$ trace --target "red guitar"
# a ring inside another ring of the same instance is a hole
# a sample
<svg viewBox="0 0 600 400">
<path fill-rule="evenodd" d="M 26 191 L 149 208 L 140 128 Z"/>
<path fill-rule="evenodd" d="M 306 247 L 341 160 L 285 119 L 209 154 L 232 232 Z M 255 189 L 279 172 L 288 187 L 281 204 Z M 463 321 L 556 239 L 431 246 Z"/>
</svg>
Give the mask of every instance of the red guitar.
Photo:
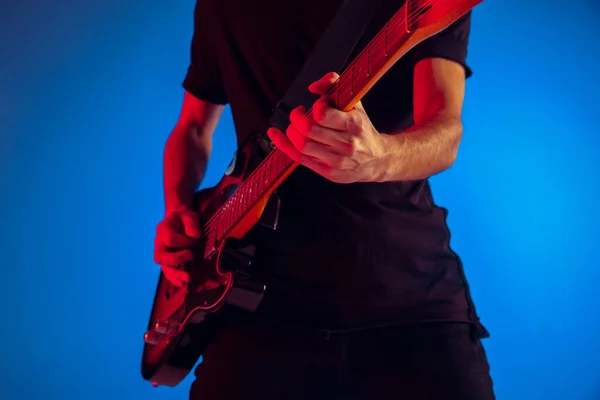
<svg viewBox="0 0 600 400">
<path fill-rule="evenodd" d="M 278 186 L 299 166 L 280 151 L 274 148 L 255 169 L 251 164 L 252 144 L 240 149 L 236 163 L 239 169 L 228 174 L 213 188 L 202 190 L 196 194 L 196 209 L 203 218 L 203 235 L 194 251 L 196 262 L 187 267 L 191 280 L 186 288 L 175 288 L 161 274 L 156 292 L 145 341 L 142 360 L 142 376 L 156 385 L 175 386 L 184 379 L 198 361 L 213 333 L 211 320 L 225 304 L 251 311 L 256 310 L 266 289 L 264 285 L 253 280 L 247 271 L 252 252 L 231 244 L 246 235 L 264 216 L 265 208 Z M 337 83 L 324 98 L 338 109 L 349 111 L 398 60 L 417 44 L 445 29 L 484 0 L 410 0 L 399 10 L 341 75 Z"/>
</svg>

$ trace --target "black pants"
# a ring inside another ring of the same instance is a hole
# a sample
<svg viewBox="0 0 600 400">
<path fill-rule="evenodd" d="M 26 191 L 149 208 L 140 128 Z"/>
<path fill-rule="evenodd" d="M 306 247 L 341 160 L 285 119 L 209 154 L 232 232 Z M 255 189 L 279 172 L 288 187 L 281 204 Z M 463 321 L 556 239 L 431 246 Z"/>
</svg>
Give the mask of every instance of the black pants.
<svg viewBox="0 0 600 400">
<path fill-rule="evenodd" d="M 403 399 L 410 400 L 495 400 L 486 354 L 479 340 L 473 337 L 470 326 L 466 324 L 424 324 L 419 326 L 386 328 L 357 332 L 330 335 L 269 326 L 240 327 L 221 332 L 204 354 L 204 360 L 196 369 L 196 379 L 190 391 L 190 400 L 272 400 L 287 399 L 317 400 L 324 399 L 363 400 Z"/>
</svg>

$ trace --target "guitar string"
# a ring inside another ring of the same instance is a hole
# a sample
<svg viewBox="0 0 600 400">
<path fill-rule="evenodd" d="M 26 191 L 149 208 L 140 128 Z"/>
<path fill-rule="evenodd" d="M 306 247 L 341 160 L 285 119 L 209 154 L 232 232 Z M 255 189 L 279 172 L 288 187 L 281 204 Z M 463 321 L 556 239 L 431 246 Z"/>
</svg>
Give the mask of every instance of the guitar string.
<svg viewBox="0 0 600 400">
<path fill-rule="evenodd" d="M 344 72 L 352 70 L 358 62 L 364 62 L 364 54 L 381 44 L 384 40 L 389 39 L 389 35 L 384 33 L 385 30 L 389 31 L 399 28 L 403 25 L 407 25 L 407 21 L 406 14 L 401 16 L 402 7 L 386 24 L 373 39 L 345 69 L 338 81 L 339 82 L 345 74 Z M 412 25 L 424 16 L 423 9 L 443 0 L 429 0 L 418 6 L 417 9 L 408 15 L 408 26 Z M 205 232 L 212 230 L 223 212 L 225 212 L 225 208 L 222 206 L 207 222 L 204 227 Z M 236 191 L 237 194 L 241 188 L 255 176 L 255 174 L 260 168 L 260 166 L 254 170 Z M 338 87 L 337 83 L 322 97 L 330 96 Z M 277 156 L 276 149 L 268 155 L 263 162 L 268 162 L 268 159 Z M 285 158 L 286 164 L 288 160 L 294 162 L 288 156 L 282 153 Z M 312 114 L 312 108 L 308 110 L 307 115 Z M 229 199 L 233 199 L 234 195 Z"/>
</svg>

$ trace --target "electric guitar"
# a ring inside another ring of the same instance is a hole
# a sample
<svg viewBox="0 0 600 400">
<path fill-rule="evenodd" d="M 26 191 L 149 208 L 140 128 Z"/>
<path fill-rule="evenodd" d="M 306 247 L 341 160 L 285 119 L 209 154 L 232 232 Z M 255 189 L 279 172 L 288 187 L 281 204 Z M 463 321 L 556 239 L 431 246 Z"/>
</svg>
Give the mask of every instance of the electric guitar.
<svg viewBox="0 0 600 400">
<path fill-rule="evenodd" d="M 213 337 L 214 331 L 211 321 L 225 305 L 240 308 L 253 313 L 259 306 L 266 288 L 263 283 L 255 281 L 248 271 L 252 256 L 252 248 L 233 244 L 242 240 L 255 225 L 263 223 L 268 213 L 274 229 L 277 221 L 278 201 L 274 192 L 299 165 L 276 148 L 271 150 L 256 167 L 252 163 L 253 153 L 252 144 L 239 149 L 235 169 L 227 173 L 215 187 L 196 192 L 195 207 L 201 217 L 203 235 L 193 250 L 195 257 L 194 265 L 184 266 L 190 273 L 190 283 L 185 287 L 177 288 L 170 284 L 162 274 L 159 279 L 144 344 L 142 360 L 142 377 L 155 385 L 176 386 L 188 375 Z M 402 56 L 419 43 L 446 28 L 484 0 L 408 0 L 343 72 L 334 86 L 323 98 L 340 110 L 349 111 Z M 268 202 L 274 205 L 267 207 L 273 212 L 265 213 Z"/>
</svg>

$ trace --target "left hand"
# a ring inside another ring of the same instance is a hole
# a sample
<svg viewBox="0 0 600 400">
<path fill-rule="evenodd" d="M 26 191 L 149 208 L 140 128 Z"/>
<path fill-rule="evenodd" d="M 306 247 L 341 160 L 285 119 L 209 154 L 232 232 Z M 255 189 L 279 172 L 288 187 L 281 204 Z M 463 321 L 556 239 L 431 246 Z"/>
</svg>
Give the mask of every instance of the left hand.
<svg viewBox="0 0 600 400">
<path fill-rule="evenodd" d="M 380 173 L 381 165 L 385 152 L 384 137 L 374 127 L 360 102 L 349 112 L 340 111 L 328 105 L 325 100 L 319 99 L 314 103 L 312 115 L 306 115 L 305 107 L 296 107 L 290 114 L 290 124 L 286 131 L 287 136 L 277 128 L 271 128 L 266 132 L 276 147 L 296 162 L 310 169 L 333 182 L 346 183 L 376 181 Z M 339 77 L 336 73 L 330 73 L 309 86 L 311 93 L 322 95 L 326 93 Z"/>
</svg>

